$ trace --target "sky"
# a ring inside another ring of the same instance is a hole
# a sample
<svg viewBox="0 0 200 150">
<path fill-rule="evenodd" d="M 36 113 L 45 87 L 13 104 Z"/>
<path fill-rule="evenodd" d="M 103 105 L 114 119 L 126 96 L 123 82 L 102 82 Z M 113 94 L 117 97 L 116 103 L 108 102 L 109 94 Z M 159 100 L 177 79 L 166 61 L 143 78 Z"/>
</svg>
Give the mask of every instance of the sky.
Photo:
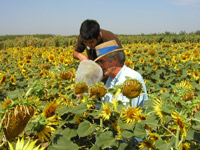
<svg viewBox="0 0 200 150">
<path fill-rule="evenodd" d="M 87 19 L 94 19 L 99 23 L 101 28 L 111 31 L 116 34 L 141 34 L 164 33 L 166 32 L 179 33 L 183 31 L 187 33 L 194 32 L 200 29 L 200 0 L 0 0 L 0 35 L 46 34 L 61 35 L 65 36 L 74 35 L 78 35 L 81 23 Z"/>
</svg>

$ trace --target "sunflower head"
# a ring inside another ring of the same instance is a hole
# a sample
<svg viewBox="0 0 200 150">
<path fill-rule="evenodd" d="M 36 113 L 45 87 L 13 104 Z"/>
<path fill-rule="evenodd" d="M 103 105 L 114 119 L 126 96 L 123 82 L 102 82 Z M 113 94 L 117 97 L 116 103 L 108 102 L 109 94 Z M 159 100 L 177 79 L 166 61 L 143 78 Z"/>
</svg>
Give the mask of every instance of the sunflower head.
<svg viewBox="0 0 200 150">
<path fill-rule="evenodd" d="M 111 109 L 109 105 L 108 104 L 108 103 L 103 104 L 105 103 L 102 104 L 103 109 L 102 114 L 99 114 L 99 117 L 101 117 L 105 120 L 109 120 L 111 115 Z"/>
<path fill-rule="evenodd" d="M 66 70 L 66 71 L 61 72 L 59 75 L 61 79 L 66 80 L 71 80 L 73 75 L 72 75 L 71 71 Z"/>
<path fill-rule="evenodd" d="M 137 121 L 141 121 L 140 118 L 141 118 L 140 115 L 141 117 L 142 108 L 135 106 L 137 107 L 131 108 L 133 107 L 129 107 L 128 109 L 125 108 L 122 110 L 121 117 L 124 121 L 125 120 L 126 123 L 133 123 Z"/>
<path fill-rule="evenodd" d="M 78 82 L 75 84 L 74 91 L 75 95 L 80 94 L 82 94 L 88 91 L 88 86 L 86 82 Z"/>
<path fill-rule="evenodd" d="M 149 55 L 153 55 L 151 56 L 155 55 L 156 51 L 153 49 L 151 49 L 148 51 Z"/>
<path fill-rule="evenodd" d="M 194 99 L 196 94 L 195 93 L 195 92 L 191 90 L 187 92 L 182 98 L 183 101 L 187 101 L 192 100 Z"/>
<path fill-rule="evenodd" d="M 107 92 L 107 89 L 105 85 L 101 82 L 91 85 L 90 90 L 89 88 L 90 97 L 94 96 L 102 98 Z"/>
<path fill-rule="evenodd" d="M 1 73 L 0 71 L 0 85 L 4 83 L 6 80 L 6 73 Z"/>
<path fill-rule="evenodd" d="M 25 145 L 24 138 L 23 136 L 20 140 L 20 138 L 17 139 L 17 142 L 15 146 L 15 150 L 23 149 L 23 150 L 27 149 L 25 150 L 33 150 L 31 149 L 38 150 L 44 150 L 45 148 L 46 147 L 39 148 L 42 146 L 38 145 L 39 146 L 35 147 L 38 140 L 33 141 L 31 142 L 30 138 L 29 138 L 27 143 Z M 14 150 L 14 149 L 13 145 L 9 142 L 8 141 L 9 149 Z"/>
<path fill-rule="evenodd" d="M 60 103 L 58 100 L 54 100 L 54 101 L 47 102 L 47 104 L 45 108 L 44 107 L 44 112 L 43 113 L 46 118 L 53 117 L 51 116 L 55 115 L 56 111 L 57 110 Z"/>
<path fill-rule="evenodd" d="M 42 64 L 41 67 L 41 69 L 47 70 L 51 68 L 51 65 L 49 64 Z"/>
<path fill-rule="evenodd" d="M 134 98 L 136 97 L 141 93 L 142 89 L 142 84 L 136 79 L 130 79 L 132 78 L 128 79 L 123 83 L 122 92 L 123 95 L 129 98 Z"/>
<path fill-rule="evenodd" d="M 10 105 L 6 105 L 4 111 L 3 109 L 4 113 L 2 119 L 0 123 L 0 126 L 3 125 L 3 130 L 5 135 L 8 140 L 12 140 L 20 134 L 24 129 L 31 118 L 34 114 L 35 113 L 35 109 L 34 104 L 33 104 L 26 99 L 22 99 L 24 100 L 17 100 L 9 102 L 10 101 L 5 101 L 5 103 L 8 102 L 9 104 Z"/>
</svg>

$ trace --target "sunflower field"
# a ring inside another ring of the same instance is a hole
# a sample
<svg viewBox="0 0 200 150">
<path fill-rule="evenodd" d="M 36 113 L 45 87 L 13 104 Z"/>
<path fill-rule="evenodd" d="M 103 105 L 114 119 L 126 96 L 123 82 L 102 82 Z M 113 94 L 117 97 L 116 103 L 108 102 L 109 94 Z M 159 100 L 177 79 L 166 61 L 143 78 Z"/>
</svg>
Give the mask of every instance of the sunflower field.
<svg viewBox="0 0 200 150">
<path fill-rule="evenodd" d="M 200 43 L 195 43 L 186 42 L 182 43 L 138 43 L 124 44 L 126 59 L 125 65 L 139 72 L 143 76 L 148 92 L 149 99 L 146 102 L 144 108 L 125 106 L 117 99 L 113 99 L 112 103 L 102 103 L 102 98 L 106 92 L 110 92 L 114 97 L 123 91 L 120 85 L 110 89 L 106 89 L 103 83 L 97 83 L 89 87 L 83 82 L 75 83 L 76 71 L 80 62 L 72 58 L 73 46 L 51 47 L 45 47 L 37 48 L 32 46 L 26 47 L 16 47 L 0 49 L 0 149 L 21 150 L 42 150 L 46 149 L 51 150 L 91 150 L 110 149 L 129 150 L 137 148 L 144 150 L 155 150 L 159 149 L 166 150 L 181 150 L 200 149 L 200 80 L 199 76 L 200 66 Z M 139 142 L 134 144 L 137 138 Z"/>
</svg>

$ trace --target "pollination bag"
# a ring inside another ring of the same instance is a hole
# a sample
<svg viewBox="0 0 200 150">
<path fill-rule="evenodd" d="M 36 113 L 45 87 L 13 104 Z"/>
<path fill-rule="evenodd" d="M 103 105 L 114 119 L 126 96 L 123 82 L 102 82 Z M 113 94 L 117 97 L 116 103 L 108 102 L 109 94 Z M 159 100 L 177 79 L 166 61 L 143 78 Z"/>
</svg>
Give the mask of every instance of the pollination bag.
<svg viewBox="0 0 200 150">
<path fill-rule="evenodd" d="M 76 82 L 86 82 L 88 86 L 89 86 L 96 83 L 101 81 L 103 76 L 103 71 L 99 65 L 95 62 L 91 60 L 84 60 L 82 61 L 81 61 L 76 72 L 75 81 Z"/>
</svg>

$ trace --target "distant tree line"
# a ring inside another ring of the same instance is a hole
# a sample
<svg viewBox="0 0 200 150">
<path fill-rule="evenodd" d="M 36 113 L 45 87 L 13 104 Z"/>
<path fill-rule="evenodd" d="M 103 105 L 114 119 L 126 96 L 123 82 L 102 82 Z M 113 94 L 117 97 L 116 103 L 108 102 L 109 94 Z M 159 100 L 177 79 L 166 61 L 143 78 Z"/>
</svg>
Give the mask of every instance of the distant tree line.
<svg viewBox="0 0 200 150">
<path fill-rule="evenodd" d="M 46 47 L 53 46 L 57 47 L 64 46 L 68 46 L 72 45 L 74 46 L 77 40 L 77 35 L 65 36 L 56 35 L 48 34 L 36 34 L 34 35 L 6 35 L 0 36 L 0 49 L 4 49 L 8 47 L 25 47 L 29 46 L 38 47 Z M 176 43 L 187 42 L 196 43 L 200 42 L 200 30 L 195 31 L 197 32 L 186 33 L 185 31 L 182 31 L 178 34 L 166 31 L 165 33 L 161 33 L 157 34 L 158 33 L 147 34 L 133 35 L 129 35 L 119 34 L 118 36 L 122 43 L 122 44 L 139 43 L 161 43 L 159 42 L 168 43 Z"/>
</svg>

